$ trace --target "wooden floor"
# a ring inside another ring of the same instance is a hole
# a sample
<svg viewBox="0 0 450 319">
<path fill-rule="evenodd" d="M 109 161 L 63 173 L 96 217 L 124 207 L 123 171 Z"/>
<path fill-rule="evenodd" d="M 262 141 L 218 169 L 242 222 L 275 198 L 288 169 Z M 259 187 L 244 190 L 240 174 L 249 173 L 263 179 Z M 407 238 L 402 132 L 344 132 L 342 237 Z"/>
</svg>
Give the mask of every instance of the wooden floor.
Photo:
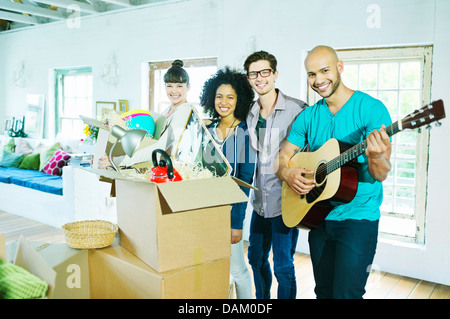
<svg viewBox="0 0 450 319">
<path fill-rule="evenodd" d="M 450 286 L 435 283 L 384 272 L 373 270 L 369 276 L 366 287 L 366 293 L 363 299 L 450 299 Z M 297 252 L 294 256 L 294 262 L 296 274 L 297 288 L 297 299 L 315 299 L 314 287 L 315 285 L 311 261 L 309 255 Z M 277 294 L 277 283 L 275 277 L 272 283 L 271 294 L 272 298 L 276 298 Z M 248 241 L 244 243 L 244 254 L 247 256 Z M 273 270 L 272 258 L 272 253 L 269 258 Z M 252 272 L 247 259 L 246 260 L 249 271 Z M 253 296 L 255 295 L 253 286 Z"/>
<path fill-rule="evenodd" d="M 450 299 L 450 286 L 447 286 L 422 280 L 410 278 L 404 276 L 387 273 L 379 271 L 372 271 L 369 276 L 366 288 L 366 293 L 363 299 Z M 314 288 L 315 284 L 312 270 L 312 266 L 309 255 L 296 252 L 294 259 L 294 263 L 296 272 L 297 288 L 297 299 L 316 299 Z M 271 293 L 272 298 L 276 298 L 277 294 L 277 282 L 274 278 Z M 249 269 L 251 273 L 251 267 Z"/>
<path fill-rule="evenodd" d="M 373 271 L 370 275 L 367 284 L 364 298 L 369 299 L 450 299 L 450 287 L 443 285 L 402 276 L 378 271 Z M 17 216 L 0 212 L 0 232 L 5 234 L 6 243 L 12 242 L 17 240 L 21 234 L 29 241 L 57 242 L 65 242 L 64 235 L 62 230 Z M 297 299 L 314 299 L 314 280 L 312 271 L 312 267 L 309 255 L 300 253 L 296 253 L 294 259 L 297 283 Z M 274 278 L 271 293 L 272 298 L 276 298 L 277 281 Z M 245 252 L 248 244 L 246 241 L 245 248 Z"/>
</svg>

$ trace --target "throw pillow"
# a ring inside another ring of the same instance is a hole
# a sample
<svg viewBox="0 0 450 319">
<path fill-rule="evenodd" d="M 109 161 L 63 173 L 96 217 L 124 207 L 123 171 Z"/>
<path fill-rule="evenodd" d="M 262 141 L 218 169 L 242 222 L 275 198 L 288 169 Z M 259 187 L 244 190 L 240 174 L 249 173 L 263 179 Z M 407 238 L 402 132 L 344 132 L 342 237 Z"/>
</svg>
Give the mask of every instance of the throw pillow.
<svg viewBox="0 0 450 319">
<path fill-rule="evenodd" d="M 62 150 L 59 150 L 55 152 L 55 153 L 48 163 L 47 163 L 42 171 L 48 174 L 53 175 L 62 175 L 62 168 L 68 163 L 70 159 L 70 155 Z"/>
<path fill-rule="evenodd" d="M 2 148 L 2 150 L 6 150 L 10 152 L 10 153 L 14 153 L 15 149 L 15 145 L 14 140 L 12 137 Z"/>
<path fill-rule="evenodd" d="M 27 154 L 29 155 L 25 155 L 21 163 L 18 168 L 20 169 L 39 170 L 40 160 L 40 154 Z"/>
<path fill-rule="evenodd" d="M 12 153 L 4 149 L 2 153 L 2 156 L 0 160 L 0 167 L 13 167 L 17 168 L 20 164 L 23 159 L 24 155 L 20 154 Z"/>
<path fill-rule="evenodd" d="M 30 145 L 26 139 L 22 138 L 15 138 L 15 153 L 22 154 L 29 154 L 33 152 L 33 148 Z"/>
<path fill-rule="evenodd" d="M 40 153 L 49 147 L 44 144 L 45 143 L 39 142 L 39 144 L 34 148 L 33 152 L 34 154 L 39 153 Z"/>
<path fill-rule="evenodd" d="M 40 152 L 40 165 L 39 170 L 42 171 L 45 166 L 49 161 L 55 153 L 56 151 L 61 149 L 61 147 L 60 143 L 56 143 L 52 145 L 47 147 Z"/>
</svg>

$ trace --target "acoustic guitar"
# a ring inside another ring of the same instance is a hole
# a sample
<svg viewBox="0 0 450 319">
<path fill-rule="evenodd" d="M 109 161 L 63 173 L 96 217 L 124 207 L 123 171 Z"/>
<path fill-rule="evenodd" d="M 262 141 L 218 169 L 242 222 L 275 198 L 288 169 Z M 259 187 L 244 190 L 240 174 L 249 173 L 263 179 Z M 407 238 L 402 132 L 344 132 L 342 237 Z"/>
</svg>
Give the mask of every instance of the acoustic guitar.
<svg viewBox="0 0 450 319">
<path fill-rule="evenodd" d="M 358 185 L 358 165 L 356 158 L 366 152 L 367 140 L 351 147 L 333 138 L 313 152 L 299 152 L 292 157 L 289 163 L 289 167 L 302 167 L 314 173 L 306 177 L 315 179 L 315 186 L 307 195 L 300 195 L 291 189 L 285 181 L 282 186 L 282 219 L 286 226 L 313 229 L 317 228 L 335 206 L 332 202 L 349 203 L 355 197 Z M 439 120 L 445 118 L 443 100 L 438 100 L 415 111 L 401 120 L 395 122 L 385 129 L 389 137 L 403 130 L 419 128 L 425 125 L 429 128 L 431 123 L 436 122 L 436 125 L 441 126 Z"/>
</svg>

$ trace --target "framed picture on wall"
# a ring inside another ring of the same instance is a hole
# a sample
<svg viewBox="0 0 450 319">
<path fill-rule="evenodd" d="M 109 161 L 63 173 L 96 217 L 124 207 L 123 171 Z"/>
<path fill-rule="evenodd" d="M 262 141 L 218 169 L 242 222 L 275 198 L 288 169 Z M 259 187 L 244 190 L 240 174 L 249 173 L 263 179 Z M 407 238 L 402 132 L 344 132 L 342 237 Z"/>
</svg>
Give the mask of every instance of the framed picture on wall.
<svg viewBox="0 0 450 319">
<path fill-rule="evenodd" d="M 116 102 L 97 101 L 96 104 L 96 119 L 101 120 L 102 116 L 104 115 L 105 111 L 110 110 L 116 110 Z"/>
<path fill-rule="evenodd" d="M 129 110 L 128 101 L 126 100 L 119 100 L 119 111 L 123 113 L 128 111 Z"/>
</svg>

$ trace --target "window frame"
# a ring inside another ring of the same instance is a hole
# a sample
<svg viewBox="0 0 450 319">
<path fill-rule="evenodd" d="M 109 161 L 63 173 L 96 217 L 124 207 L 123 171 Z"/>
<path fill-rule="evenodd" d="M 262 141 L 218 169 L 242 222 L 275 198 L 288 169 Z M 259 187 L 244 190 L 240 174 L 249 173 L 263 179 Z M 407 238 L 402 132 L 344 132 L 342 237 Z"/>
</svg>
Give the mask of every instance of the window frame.
<svg viewBox="0 0 450 319">
<path fill-rule="evenodd" d="M 64 90 L 64 86 L 63 82 L 64 76 L 69 75 L 85 74 L 89 73 L 93 79 L 92 67 L 88 66 L 84 67 L 62 68 L 54 69 L 55 89 L 55 130 L 54 134 L 56 135 L 61 132 L 62 120 L 65 119 L 77 119 L 74 117 L 63 117 L 61 116 L 64 100 L 64 96 L 63 94 Z M 93 105 L 91 105 L 92 110 L 93 114 L 95 114 Z"/>
<path fill-rule="evenodd" d="M 344 73 L 346 63 L 357 62 L 372 62 L 377 63 L 385 61 L 399 61 L 416 60 L 421 61 L 422 66 L 421 83 L 420 87 L 421 93 L 421 105 L 418 105 L 414 108 L 419 108 L 431 102 L 431 85 L 433 45 L 424 45 L 422 46 L 394 47 L 370 48 L 353 48 L 336 50 L 340 60 L 344 61 Z M 415 236 L 411 236 L 388 233 L 380 231 L 381 238 L 391 239 L 419 244 L 425 244 L 426 209 L 427 201 L 428 175 L 429 149 L 429 130 L 423 129 L 417 134 L 416 143 L 416 167 L 414 175 L 415 177 L 415 198 L 414 211 L 413 215 L 394 212 L 381 212 L 382 216 L 392 217 L 406 220 L 415 220 L 416 224 Z M 314 104 L 317 100 L 318 96 L 308 85 L 307 94 L 307 100 L 310 105 Z"/>
</svg>

